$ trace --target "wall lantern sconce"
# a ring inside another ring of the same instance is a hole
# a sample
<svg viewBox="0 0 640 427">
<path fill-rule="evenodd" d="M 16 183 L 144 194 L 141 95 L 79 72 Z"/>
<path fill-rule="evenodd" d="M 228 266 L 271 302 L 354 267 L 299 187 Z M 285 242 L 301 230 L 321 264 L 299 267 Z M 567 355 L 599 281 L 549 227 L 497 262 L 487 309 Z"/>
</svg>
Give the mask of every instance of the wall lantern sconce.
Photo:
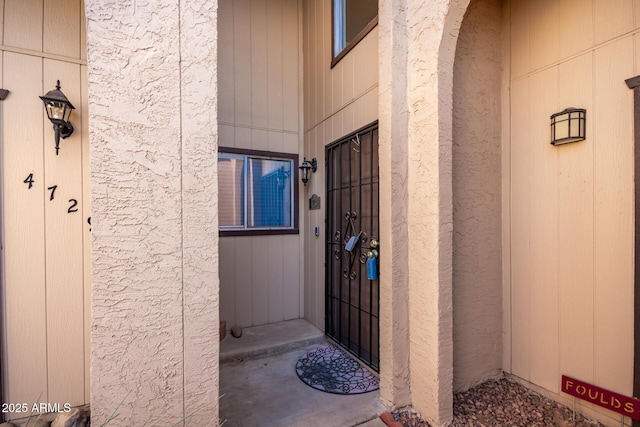
<svg viewBox="0 0 640 427">
<path fill-rule="evenodd" d="M 61 136 L 64 139 L 68 137 L 73 133 L 74 129 L 69 120 L 72 110 L 75 108 L 60 89 L 60 80 L 57 81 L 56 89 L 48 92 L 44 96 L 40 96 L 40 98 L 43 102 L 45 110 L 49 119 L 53 124 L 55 135 L 55 142 L 56 156 L 59 152 L 59 141 Z"/>
<path fill-rule="evenodd" d="M 315 173 L 317 169 L 317 159 L 315 158 L 309 161 L 305 157 L 302 163 L 299 167 L 301 174 L 301 179 L 305 187 L 309 179 L 309 172 L 310 170 Z"/>
<path fill-rule="evenodd" d="M 586 109 L 568 108 L 561 112 L 551 115 L 551 145 L 560 145 L 585 140 L 586 120 Z"/>
</svg>

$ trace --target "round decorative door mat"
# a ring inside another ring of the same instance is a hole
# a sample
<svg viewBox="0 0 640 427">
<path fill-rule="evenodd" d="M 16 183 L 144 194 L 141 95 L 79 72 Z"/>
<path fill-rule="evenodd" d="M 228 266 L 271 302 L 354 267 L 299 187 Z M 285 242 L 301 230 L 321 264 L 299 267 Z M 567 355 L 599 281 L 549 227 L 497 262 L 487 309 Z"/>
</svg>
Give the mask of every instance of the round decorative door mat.
<svg viewBox="0 0 640 427">
<path fill-rule="evenodd" d="M 312 350 L 299 359 L 296 365 L 296 371 L 299 378 L 308 385 L 314 388 L 325 392 L 337 394 L 358 394 L 373 391 L 379 389 L 379 379 L 371 372 L 344 351 L 332 345 L 327 345 Z"/>
</svg>

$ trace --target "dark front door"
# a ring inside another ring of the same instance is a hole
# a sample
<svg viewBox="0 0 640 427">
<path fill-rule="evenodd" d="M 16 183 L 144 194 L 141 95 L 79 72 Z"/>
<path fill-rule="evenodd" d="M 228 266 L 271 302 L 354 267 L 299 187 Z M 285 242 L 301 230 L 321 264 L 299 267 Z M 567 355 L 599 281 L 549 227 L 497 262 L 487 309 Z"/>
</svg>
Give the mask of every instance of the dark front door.
<svg viewBox="0 0 640 427">
<path fill-rule="evenodd" d="M 327 183 L 326 288 L 326 334 L 375 370 L 379 370 L 379 283 L 378 279 L 379 233 L 379 219 L 378 126 L 374 123 L 326 147 Z"/>
</svg>

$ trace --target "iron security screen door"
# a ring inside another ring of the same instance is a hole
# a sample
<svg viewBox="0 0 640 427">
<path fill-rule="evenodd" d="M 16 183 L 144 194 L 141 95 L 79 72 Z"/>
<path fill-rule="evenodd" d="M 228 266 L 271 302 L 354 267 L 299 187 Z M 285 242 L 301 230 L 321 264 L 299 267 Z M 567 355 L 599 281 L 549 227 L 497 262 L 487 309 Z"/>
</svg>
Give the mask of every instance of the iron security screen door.
<svg viewBox="0 0 640 427">
<path fill-rule="evenodd" d="M 374 370 L 379 371 L 379 281 L 377 280 L 379 223 L 378 127 L 376 122 L 326 147 L 327 183 L 326 287 L 326 334 Z"/>
</svg>

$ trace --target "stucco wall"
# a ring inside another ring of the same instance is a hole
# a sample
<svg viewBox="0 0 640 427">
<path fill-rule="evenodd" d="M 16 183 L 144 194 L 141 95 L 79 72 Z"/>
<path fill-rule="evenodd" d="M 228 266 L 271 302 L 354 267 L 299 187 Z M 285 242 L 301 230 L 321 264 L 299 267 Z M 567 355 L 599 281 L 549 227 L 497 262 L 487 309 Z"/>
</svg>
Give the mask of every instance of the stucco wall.
<svg viewBox="0 0 640 427">
<path fill-rule="evenodd" d="M 502 371 L 502 298 L 501 215 L 501 77 L 501 21 L 502 5 L 500 0 L 472 0 L 463 20 L 457 44 L 453 85 L 453 248 L 454 391 L 464 390 L 489 378 L 499 376 Z"/>
<path fill-rule="evenodd" d="M 381 272 L 381 315 L 398 318 L 401 329 L 405 322 L 399 311 L 408 309 L 409 327 L 408 343 L 404 343 L 402 329 L 397 349 L 389 336 L 381 337 L 382 356 L 392 360 L 392 372 L 381 369 L 382 385 L 392 386 L 393 394 L 381 389 L 382 397 L 403 398 L 406 388 L 391 376 L 396 372 L 405 373 L 402 352 L 409 348 L 408 373 L 412 405 L 432 424 L 441 425 L 451 419 L 453 399 L 452 236 L 452 119 L 453 99 L 452 95 L 454 55 L 458 32 L 468 1 L 443 1 L 431 2 L 391 0 L 380 2 L 380 39 L 380 97 L 392 101 L 380 109 L 380 151 L 381 203 L 394 202 L 393 208 L 383 205 L 381 212 L 381 235 L 392 238 L 396 249 L 407 261 L 398 260 L 398 271 Z M 405 240 L 393 238 L 394 231 L 403 231 L 397 220 L 404 220 L 406 224 Z M 394 334 L 395 328 L 383 319 L 381 331 Z M 393 211 L 405 211 L 405 217 L 393 217 Z M 406 152 L 406 162 L 399 159 L 395 154 Z M 381 266 L 389 265 L 389 260 L 381 259 Z"/>
<path fill-rule="evenodd" d="M 217 0 L 188 1 L 168 0 L 150 3 L 92 0 L 86 2 L 89 81 L 92 204 L 95 208 L 93 217 L 92 382 L 92 421 L 98 425 L 118 408 L 119 417 L 109 425 L 145 425 L 162 418 L 174 422 L 198 409 L 190 421 L 193 425 L 217 425 L 218 396 L 218 258 L 216 150 L 217 146 L 216 29 Z"/>
</svg>

